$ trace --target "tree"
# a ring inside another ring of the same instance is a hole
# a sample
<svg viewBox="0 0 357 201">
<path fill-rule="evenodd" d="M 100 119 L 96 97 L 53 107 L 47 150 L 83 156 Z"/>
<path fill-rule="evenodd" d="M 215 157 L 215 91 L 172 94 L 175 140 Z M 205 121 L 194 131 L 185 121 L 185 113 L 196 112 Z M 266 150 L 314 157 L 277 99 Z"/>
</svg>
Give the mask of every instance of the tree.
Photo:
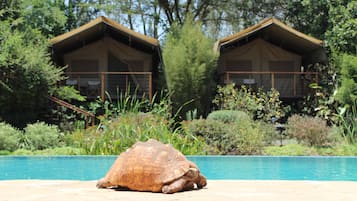
<svg viewBox="0 0 357 201">
<path fill-rule="evenodd" d="M 342 52 L 349 54 L 356 55 L 357 53 L 357 1 L 352 1 L 336 0 L 330 4 L 329 13 L 329 23 L 331 24 L 331 28 L 326 32 L 326 39 L 328 44 L 331 49 L 337 53 Z"/>
<path fill-rule="evenodd" d="M 213 74 L 216 64 L 217 54 L 213 49 L 213 42 L 202 33 L 201 24 L 188 18 L 185 22 L 183 26 L 174 26 L 171 31 L 166 37 L 165 42 L 165 46 L 163 50 L 163 56 L 165 68 L 165 72 L 168 88 L 172 95 L 171 99 L 174 105 L 174 112 L 177 112 L 181 106 L 184 107 L 180 113 L 181 117 L 188 111 L 195 109 L 197 109 L 199 115 L 206 114 L 210 107 L 212 91 L 214 88 Z M 186 106 L 183 105 L 191 101 L 194 101 Z"/>
<path fill-rule="evenodd" d="M 38 29 L 43 35 L 47 37 L 51 37 L 59 35 L 65 32 L 66 28 L 65 29 L 65 24 L 67 19 L 64 13 L 65 6 L 64 1 L 58 0 L 23 0 L 21 7 L 21 17 L 25 23 L 21 25 L 30 27 L 32 29 Z"/>
<path fill-rule="evenodd" d="M 47 52 L 47 39 L 43 37 L 38 30 L 26 28 L 23 32 L 18 30 L 18 22 L 6 20 L 0 22 L 0 109 L 0 119 L 4 120 L 18 127 L 23 127 L 28 123 L 37 120 L 42 108 L 46 106 L 45 101 L 50 89 L 55 87 L 56 83 L 62 79 L 62 69 L 56 68 L 51 62 Z"/>
<path fill-rule="evenodd" d="M 307 0 L 301 1 L 287 1 L 283 4 L 284 10 L 284 16 L 285 20 L 291 23 L 293 27 L 307 34 L 320 39 L 324 39 L 324 35 L 329 27 L 329 5 L 330 3 L 324 0 L 313 0 L 315 1 Z"/>
</svg>

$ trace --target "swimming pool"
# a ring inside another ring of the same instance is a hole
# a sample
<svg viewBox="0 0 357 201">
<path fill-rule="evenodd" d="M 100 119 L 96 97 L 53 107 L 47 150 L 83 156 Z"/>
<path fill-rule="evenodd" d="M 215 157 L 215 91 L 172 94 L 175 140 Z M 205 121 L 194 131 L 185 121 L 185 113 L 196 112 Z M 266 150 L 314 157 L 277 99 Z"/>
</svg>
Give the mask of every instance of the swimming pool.
<svg viewBox="0 0 357 201">
<path fill-rule="evenodd" d="M 215 180 L 219 179 L 242 180 L 297 180 L 340 181 L 357 181 L 357 157 L 279 157 L 257 156 L 188 156 L 188 159 L 194 161 L 199 167 L 205 176 L 209 179 Z M 33 157 L 11 156 L 0 156 L 0 180 L 29 179 L 84 180 L 96 180 L 104 176 L 113 163 L 117 156 L 53 156 L 47 157 L 37 156 Z"/>
</svg>

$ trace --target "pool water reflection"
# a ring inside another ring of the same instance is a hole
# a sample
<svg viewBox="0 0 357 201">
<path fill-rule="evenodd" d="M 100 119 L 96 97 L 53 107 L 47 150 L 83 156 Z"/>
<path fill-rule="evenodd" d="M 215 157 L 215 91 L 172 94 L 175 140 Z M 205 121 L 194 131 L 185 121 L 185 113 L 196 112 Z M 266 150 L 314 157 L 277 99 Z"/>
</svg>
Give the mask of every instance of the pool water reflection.
<svg viewBox="0 0 357 201">
<path fill-rule="evenodd" d="M 357 157 L 280 157 L 258 156 L 188 156 L 188 159 L 196 163 L 207 178 L 215 180 L 219 179 L 242 180 L 312 180 L 357 181 Z M 0 180 L 27 179 L 49 179 L 72 180 L 96 180 L 104 176 L 115 160 L 117 156 L 55 156 L 47 157 L 37 156 L 22 157 L 2 156 L 0 159 Z"/>
</svg>

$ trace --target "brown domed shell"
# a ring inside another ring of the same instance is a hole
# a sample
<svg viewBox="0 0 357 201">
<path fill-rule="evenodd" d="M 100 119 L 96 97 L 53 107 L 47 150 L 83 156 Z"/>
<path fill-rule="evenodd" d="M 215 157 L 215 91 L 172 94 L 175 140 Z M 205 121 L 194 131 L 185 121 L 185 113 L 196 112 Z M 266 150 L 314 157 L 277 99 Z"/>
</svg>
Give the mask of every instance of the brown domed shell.
<svg viewBox="0 0 357 201">
<path fill-rule="evenodd" d="M 162 143 L 152 139 L 146 142 L 139 142 L 135 144 L 125 152 L 120 155 L 113 165 L 106 176 L 107 180 L 114 186 L 128 187 L 133 190 L 160 192 L 163 185 L 171 182 L 184 175 L 189 169 L 190 163 L 182 153 L 172 147 L 171 145 Z"/>
</svg>

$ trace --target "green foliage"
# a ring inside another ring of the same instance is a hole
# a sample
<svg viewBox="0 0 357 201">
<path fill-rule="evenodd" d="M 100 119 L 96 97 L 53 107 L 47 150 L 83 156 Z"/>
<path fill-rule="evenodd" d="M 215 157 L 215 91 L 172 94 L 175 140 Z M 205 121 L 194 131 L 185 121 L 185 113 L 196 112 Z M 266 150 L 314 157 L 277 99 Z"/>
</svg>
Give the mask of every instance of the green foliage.
<svg viewBox="0 0 357 201">
<path fill-rule="evenodd" d="M 326 39 L 329 47 L 338 52 L 342 53 L 346 53 L 356 55 L 357 53 L 357 31 L 356 33 L 357 27 L 357 2 L 353 1 L 335 0 L 328 4 L 329 6 L 329 18 L 328 18 L 330 26 L 329 30 L 326 33 Z"/>
<path fill-rule="evenodd" d="M 235 122 L 229 123 L 225 123 L 219 120 L 208 119 L 204 119 L 194 120 L 190 122 L 187 122 L 183 125 L 185 132 L 203 138 L 210 147 L 209 152 L 215 154 L 260 154 L 264 143 L 264 139 L 265 133 L 260 124 L 253 121 L 250 119 L 242 118 Z"/>
<path fill-rule="evenodd" d="M 43 35 L 47 37 L 51 37 L 59 35 L 65 32 L 65 24 L 67 20 L 64 11 L 65 4 L 64 1 L 50 0 L 22 0 L 21 16 L 23 19 L 25 25 L 30 27 L 30 28 L 39 30 Z"/>
<path fill-rule="evenodd" d="M 318 38 L 323 39 L 325 31 L 328 29 L 328 22 L 329 18 L 328 14 L 329 8 L 329 4 L 324 0 L 304 0 L 302 1 L 285 1 L 285 11 L 286 19 L 298 30 Z"/>
<path fill-rule="evenodd" d="M 20 156 L 25 155 L 34 155 L 33 151 L 26 149 L 19 149 L 15 150 L 12 154 L 13 155 L 22 155 Z"/>
<path fill-rule="evenodd" d="M 332 151 L 326 153 L 326 154 L 340 156 L 357 156 L 357 144 L 340 144 L 334 147 L 333 147 Z"/>
<path fill-rule="evenodd" d="M 36 123 L 27 125 L 25 129 L 24 138 L 25 136 L 26 140 L 23 147 L 24 148 L 31 150 L 42 150 L 47 148 L 51 148 L 57 146 L 59 142 L 59 138 L 61 134 L 57 126 L 52 125 L 48 125 L 42 122 L 38 122 Z"/>
<path fill-rule="evenodd" d="M 326 120 L 330 125 L 336 121 L 335 115 L 336 113 L 337 103 L 332 95 L 336 89 L 337 83 L 337 78 L 336 73 L 337 69 L 335 65 L 330 64 L 324 65 L 318 63 L 313 65 L 308 65 L 306 70 L 309 72 L 318 72 L 318 77 L 319 83 L 315 84 L 314 75 L 304 75 L 304 83 L 310 83 L 309 86 L 310 89 L 307 94 L 302 101 L 298 101 L 298 104 L 293 106 L 294 110 L 293 113 L 297 113 L 312 116 L 317 116 L 322 118 Z"/>
<path fill-rule="evenodd" d="M 173 103 L 174 114 L 178 111 L 181 106 L 187 104 L 180 113 L 181 118 L 183 118 L 187 111 L 197 108 L 198 115 L 206 114 L 209 109 L 211 93 L 214 86 L 213 76 L 213 72 L 216 66 L 217 54 L 213 49 L 212 41 L 205 37 L 201 29 L 201 24 L 187 19 L 182 27 L 175 27 L 171 32 L 167 34 L 165 41 L 165 46 L 163 50 L 163 58 L 165 66 L 165 72 L 168 88 L 171 94 L 171 99 Z"/>
<path fill-rule="evenodd" d="M 53 148 L 50 148 L 42 150 L 34 150 L 22 149 L 18 149 L 13 152 L 8 154 L 9 155 L 17 155 L 21 156 L 36 155 L 45 155 L 49 156 L 56 155 L 82 155 L 85 153 L 84 150 L 78 148 L 68 147 L 57 147 Z"/>
<path fill-rule="evenodd" d="M 10 125 L 3 122 L 0 122 L 0 150 L 4 151 L 13 151 L 17 148 L 19 141 L 19 136 L 23 133 Z"/>
<path fill-rule="evenodd" d="M 101 125 L 97 128 L 90 128 L 86 130 L 79 130 L 68 136 L 67 142 L 68 140 L 72 146 L 84 149 L 86 154 L 112 154 L 116 155 L 124 151 L 133 145 L 136 141 L 145 141 L 151 138 L 158 140 L 164 143 L 169 143 L 185 154 L 203 154 L 204 152 L 205 143 L 202 141 L 191 135 L 183 135 L 180 129 L 171 130 L 169 126 L 169 121 L 162 117 L 157 115 L 146 113 L 127 113 L 120 116 L 120 117 L 108 120 L 102 118 Z"/>
<path fill-rule="evenodd" d="M 312 146 L 326 146 L 331 145 L 332 141 L 332 140 L 329 135 L 331 130 L 326 124 L 326 121 L 322 119 L 317 117 L 313 117 L 296 115 L 292 115 L 288 120 L 286 127 L 286 131 L 287 135 L 297 139 L 298 141 L 306 144 Z"/>
<path fill-rule="evenodd" d="M 39 118 L 39 112 L 47 105 L 45 95 L 47 95 L 50 88 L 54 88 L 58 81 L 62 79 L 62 70 L 53 66 L 47 52 L 47 40 L 36 31 L 31 29 L 21 32 L 17 30 L 15 22 L 1 21 L 0 24 L 0 78 L 1 82 L 0 87 L 0 108 L 2 108 L 0 112 L 0 117 L 4 120 L 19 127 L 24 127 L 29 122 L 34 121 Z"/>
<path fill-rule="evenodd" d="M 54 88 L 52 93 L 57 97 L 59 97 L 62 99 L 60 100 L 70 101 L 74 100 L 77 101 L 81 101 L 81 102 L 86 100 L 86 98 L 84 96 L 80 95 L 79 91 L 77 90 L 72 86 L 61 86 L 57 88 Z"/>
<path fill-rule="evenodd" d="M 351 106 L 347 105 L 344 107 L 339 108 L 339 112 L 337 116 L 339 120 L 338 124 L 341 130 L 341 132 L 343 136 L 348 143 L 356 143 L 357 141 L 357 101 L 355 101 L 355 103 Z"/>
<path fill-rule="evenodd" d="M 284 107 L 283 109 L 282 103 L 279 98 L 279 92 L 274 89 L 268 92 L 264 92 L 260 89 L 257 94 L 243 85 L 240 89 L 236 89 L 234 83 L 223 86 L 225 87 L 218 86 L 217 94 L 213 102 L 220 110 L 238 110 L 243 111 L 251 115 L 255 119 L 259 119 L 263 120 L 267 122 L 271 122 L 272 117 L 279 119 L 285 116 Z"/>
<path fill-rule="evenodd" d="M 242 120 L 245 121 L 250 118 L 246 113 L 242 111 L 230 110 L 217 110 L 219 111 L 214 111 L 210 113 L 207 117 L 207 119 L 209 119 L 221 121 L 224 123 L 228 123 L 239 122 Z"/>
<path fill-rule="evenodd" d="M 281 147 L 279 146 L 269 146 L 264 148 L 264 155 L 281 156 L 310 156 L 314 155 L 329 156 L 356 156 L 357 154 L 357 144 L 338 144 L 332 147 L 310 147 L 305 145 L 297 144 L 289 144 Z"/>
<path fill-rule="evenodd" d="M 343 105 L 353 105 L 357 100 L 357 56 L 355 55 L 351 55 L 343 54 L 340 60 L 337 65 L 341 66 L 341 81 L 342 79 L 341 85 L 337 92 L 336 97 L 337 100 Z"/>
<path fill-rule="evenodd" d="M 264 148 L 264 155 L 279 156 L 303 156 L 310 155 L 312 154 L 310 148 L 306 146 L 299 144 L 287 144 L 289 145 L 281 146 L 269 146 Z"/>
<path fill-rule="evenodd" d="M 186 133 L 199 137 L 204 139 L 209 146 L 208 152 L 211 154 L 234 154 L 236 151 L 236 142 L 235 137 L 227 125 L 221 121 L 208 119 L 207 120 L 203 119 L 198 119 L 190 122 L 186 122 L 182 125 Z"/>
</svg>

